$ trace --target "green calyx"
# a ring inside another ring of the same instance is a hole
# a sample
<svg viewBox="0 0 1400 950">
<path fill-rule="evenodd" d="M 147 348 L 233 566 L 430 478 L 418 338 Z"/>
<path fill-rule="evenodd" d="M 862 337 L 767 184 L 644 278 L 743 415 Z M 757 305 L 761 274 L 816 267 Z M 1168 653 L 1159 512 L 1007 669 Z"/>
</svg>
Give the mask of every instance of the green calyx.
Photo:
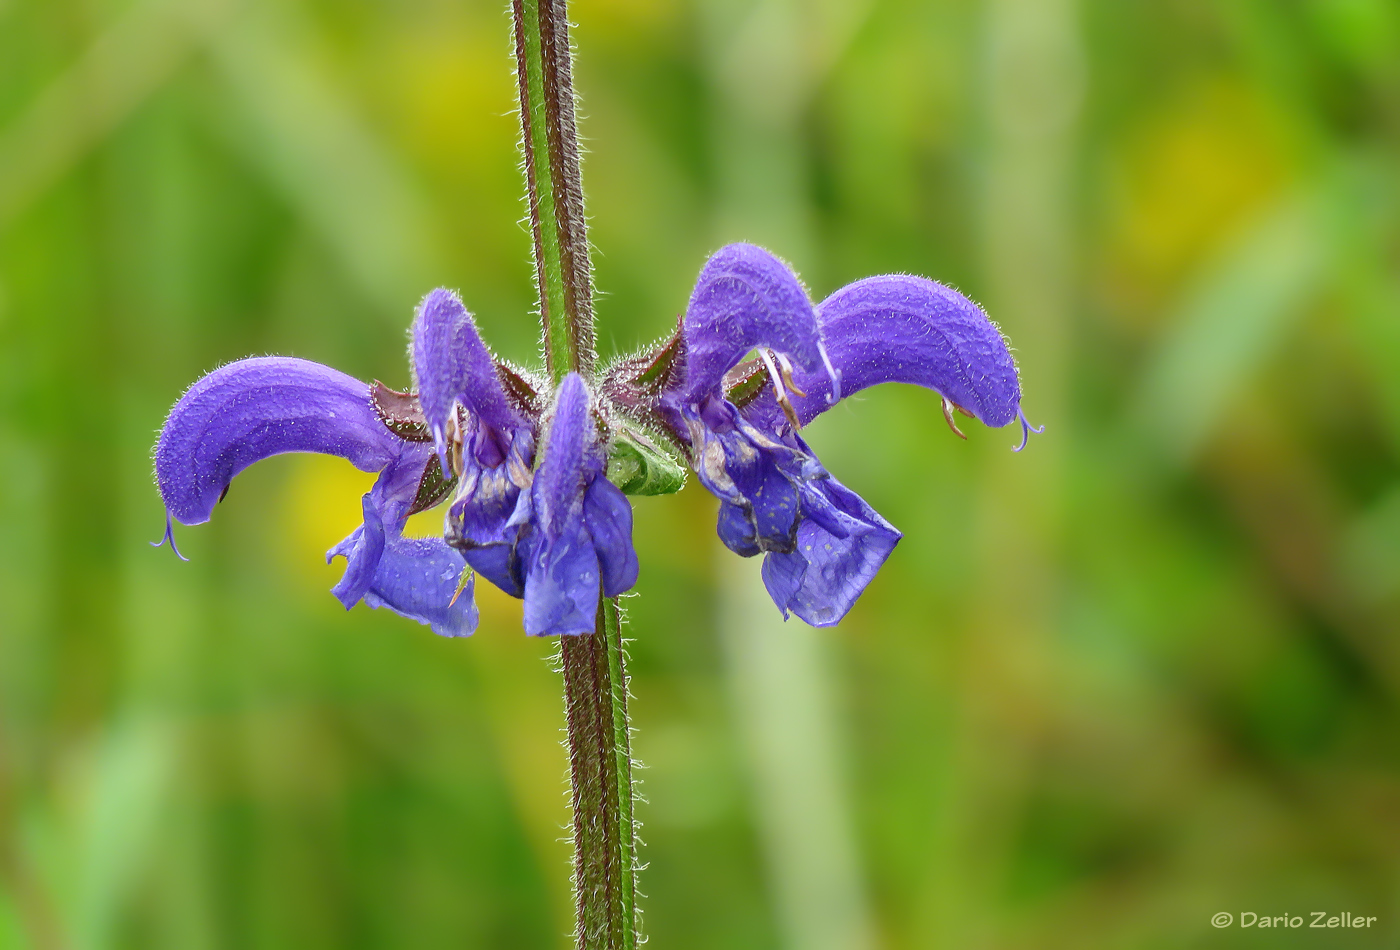
<svg viewBox="0 0 1400 950">
<path fill-rule="evenodd" d="M 628 427 L 617 432 L 612 442 L 606 473 L 608 479 L 627 495 L 663 495 L 677 492 L 684 486 L 686 478 L 685 467 L 656 445 L 652 439 L 638 430 Z"/>
</svg>

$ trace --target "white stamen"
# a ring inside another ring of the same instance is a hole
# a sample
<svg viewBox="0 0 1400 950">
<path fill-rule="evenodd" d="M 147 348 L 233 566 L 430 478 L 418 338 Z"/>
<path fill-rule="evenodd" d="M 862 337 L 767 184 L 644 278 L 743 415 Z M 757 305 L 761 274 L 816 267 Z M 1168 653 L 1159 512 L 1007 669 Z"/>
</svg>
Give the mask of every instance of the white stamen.
<svg viewBox="0 0 1400 950">
<path fill-rule="evenodd" d="M 800 422 L 788 397 L 783 374 L 775 361 L 773 350 L 762 347 L 758 352 L 769 374 L 773 384 L 775 396 L 794 432 L 801 428 Z"/>
<path fill-rule="evenodd" d="M 841 381 L 841 373 L 834 368 L 823 344 L 820 340 L 817 345 L 832 385 L 832 391 L 827 398 L 828 405 L 833 405 L 842 398 Z"/>
<path fill-rule="evenodd" d="M 952 431 L 960 438 L 966 440 L 966 436 L 958 427 L 954 419 L 954 409 L 960 408 L 945 396 L 942 399 L 942 407 L 945 420 Z"/>
</svg>

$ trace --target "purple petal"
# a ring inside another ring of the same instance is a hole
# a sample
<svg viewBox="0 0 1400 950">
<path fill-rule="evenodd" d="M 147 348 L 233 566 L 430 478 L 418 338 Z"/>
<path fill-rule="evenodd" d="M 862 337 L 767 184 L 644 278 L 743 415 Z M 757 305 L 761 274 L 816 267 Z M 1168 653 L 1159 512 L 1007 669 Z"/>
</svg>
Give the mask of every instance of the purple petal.
<svg viewBox="0 0 1400 950">
<path fill-rule="evenodd" d="M 456 295 L 446 289 L 437 289 L 428 294 L 420 305 L 412 329 L 412 358 L 421 406 L 447 472 L 446 438 L 454 406 L 460 404 L 490 430 L 508 430 L 525 424 L 512 406 L 500 381 L 492 355 L 480 337 L 470 314 Z"/>
<path fill-rule="evenodd" d="M 603 477 L 604 459 L 593 420 L 588 390 L 579 375 L 570 373 L 560 385 L 553 419 L 543 445 L 543 454 L 527 497 L 523 495 L 510 523 L 522 527 L 516 571 L 524 571 L 524 623 L 527 634 L 539 636 L 593 633 L 600 594 L 616 595 L 635 583 L 638 565 L 631 543 L 631 508 L 624 495 Z"/>
<path fill-rule="evenodd" d="M 729 550 L 743 557 L 752 557 L 764 552 L 759 543 L 757 531 L 751 510 L 740 505 L 721 500 L 717 523 L 717 535 Z"/>
<path fill-rule="evenodd" d="M 503 466 L 480 469 L 464 474 L 458 493 L 449 509 L 449 532 L 453 541 L 460 540 L 467 544 L 486 544 L 501 541 L 504 526 L 514 512 L 521 489 L 515 483 Z"/>
<path fill-rule="evenodd" d="M 526 633 L 535 636 L 590 634 L 594 632 L 600 593 L 600 577 L 598 556 L 580 518 L 575 525 L 568 526 L 556 539 L 539 535 L 536 549 L 529 559 L 530 565 L 525 584 L 523 620 Z"/>
<path fill-rule="evenodd" d="M 393 536 L 400 534 L 416 500 L 428 466 L 433 457 L 432 447 L 427 443 L 404 443 L 399 454 L 380 474 L 369 494 L 386 527 Z"/>
<path fill-rule="evenodd" d="M 1017 419 L 1021 395 L 1016 367 L 1002 334 L 975 303 L 953 289 L 923 278 L 901 274 L 867 278 L 842 288 L 819 305 L 818 313 L 827 354 L 840 375 L 844 396 L 882 382 L 906 382 L 933 389 L 991 427 L 1001 427 Z M 828 374 L 801 367 L 793 375 L 806 397 L 791 396 L 798 418 L 805 424 L 829 407 L 832 390 Z M 772 396 L 765 393 L 744 409 L 746 417 L 779 427 L 782 416 Z"/>
<path fill-rule="evenodd" d="M 722 501 L 717 531 L 727 547 L 744 557 L 763 551 L 789 551 L 793 548 L 800 508 L 797 484 L 826 475 L 808 451 L 793 447 L 748 425 L 730 403 L 711 396 L 703 405 L 698 418 L 683 410 L 698 446 L 696 471 L 702 483 Z"/>
<path fill-rule="evenodd" d="M 691 404 L 719 387 L 726 372 L 741 361 L 755 347 L 768 346 L 787 356 L 798 366 L 815 373 L 823 369 L 819 330 L 814 310 L 805 290 L 791 270 L 769 252 L 749 244 L 730 244 L 713 255 L 702 270 L 688 306 L 683 328 L 686 343 L 687 369 L 684 390 L 675 397 L 681 406 Z"/>
<path fill-rule="evenodd" d="M 341 579 L 331 591 L 348 610 L 361 600 L 372 586 L 386 545 L 386 534 L 383 522 L 369 492 L 362 497 L 363 524 L 344 540 L 327 552 L 326 559 L 329 564 L 338 555 L 347 559 L 346 569 Z"/>
<path fill-rule="evenodd" d="M 530 491 L 529 532 L 521 559 L 524 564 L 524 624 L 527 634 L 538 636 L 583 634 L 593 632 L 600 590 L 599 559 L 584 521 L 583 507 L 588 449 L 592 448 L 593 426 L 586 386 L 579 375 L 571 372 L 560 385 L 553 419 L 542 449 L 543 455 Z"/>
<path fill-rule="evenodd" d="M 507 457 L 498 465 L 487 467 L 467 466 L 446 517 L 445 539 L 459 550 L 476 571 L 511 596 L 523 596 L 523 582 L 515 549 L 522 527 L 529 519 L 530 494 L 521 487 L 529 485 L 532 478 L 530 467 L 534 457 L 534 437 L 529 429 L 522 428 L 514 431 Z"/>
<path fill-rule="evenodd" d="M 804 519 L 798 527 L 796 549 L 789 553 L 771 553 L 764 559 L 763 577 L 770 594 L 785 616 L 790 611 L 813 626 L 832 626 L 842 619 L 885 561 L 901 537 L 900 533 L 857 495 L 829 477 L 819 488 L 844 522 L 844 538 L 832 533 L 813 518 Z"/>
<path fill-rule="evenodd" d="M 432 461 L 432 448 L 426 443 L 406 443 L 401 455 L 384 469 L 369 492 L 362 496 L 363 526 L 326 555 L 328 562 L 336 553 L 347 557 L 347 570 L 332 592 L 348 609 L 366 595 L 372 585 L 387 539 L 398 539 L 414 502 L 427 465 Z"/>
<path fill-rule="evenodd" d="M 379 544 L 382 556 L 377 558 L 371 582 L 364 593 L 364 600 L 371 608 L 386 607 L 394 612 L 429 626 L 437 634 L 448 637 L 470 636 L 477 627 L 479 615 L 474 599 L 474 577 L 459 593 L 458 588 L 465 564 L 460 555 L 440 539 L 395 538 Z M 363 529 L 357 531 L 331 551 L 329 556 L 342 555 L 354 560 L 357 540 Z M 347 609 L 354 604 L 353 600 L 346 604 Z M 347 577 L 353 568 L 347 566 Z"/>
<path fill-rule="evenodd" d="M 525 589 L 515 539 L 471 547 L 454 546 L 476 572 L 508 595 L 517 598 L 523 598 Z"/>
<path fill-rule="evenodd" d="M 187 526 L 206 522 L 233 477 L 255 462 L 280 453 L 304 451 L 341 456 L 363 471 L 380 471 L 399 455 L 405 442 L 385 427 L 371 407 L 367 385 L 321 364 L 295 358 L 263 357 L 238 361 L 216 370 L 195 383 L 174 406 L 160 434 L 155 453 L 156 479 L 168 513 Z"/>
<path fill-rule="evenodd" d="M 594 427 L 590 415 L 589 393 L 578 373 L 570 373 L 560 384 L 554 415 L 546 440 L 543 457 L 533 480 L 532 493 L 534 518 L 546 535 L 558 537 L 567 522 L 581 514 L 585 474 L 585 452 L 593 446 Z"/>
<path fill-rule="evenodd" d="M 588 487 L 584 501 L 584 520 L 599 560 L 603 596 L 616 597 L 635 585 L 639 571 L 638 559 L 631 539 L 633 518 L 631 504 L 621 490 L 603 477 L 595 477 Z"/>
</svg>

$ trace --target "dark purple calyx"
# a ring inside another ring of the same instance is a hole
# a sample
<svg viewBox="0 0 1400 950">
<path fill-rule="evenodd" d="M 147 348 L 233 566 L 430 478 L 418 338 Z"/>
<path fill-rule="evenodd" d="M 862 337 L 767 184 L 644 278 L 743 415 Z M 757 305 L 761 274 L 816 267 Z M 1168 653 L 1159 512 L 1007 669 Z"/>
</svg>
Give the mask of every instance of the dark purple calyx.
<svg viewBox="0 0 1400 950">
<path fill-rule="evenodd" d="M 377 380 L 370 387 L 370 403 L 376 414 L 386 427 L 407 441 L 430 442 L 434 439 L 429 430 L 416 392 L 403 392 L 392 390 Z"/>
</svg>

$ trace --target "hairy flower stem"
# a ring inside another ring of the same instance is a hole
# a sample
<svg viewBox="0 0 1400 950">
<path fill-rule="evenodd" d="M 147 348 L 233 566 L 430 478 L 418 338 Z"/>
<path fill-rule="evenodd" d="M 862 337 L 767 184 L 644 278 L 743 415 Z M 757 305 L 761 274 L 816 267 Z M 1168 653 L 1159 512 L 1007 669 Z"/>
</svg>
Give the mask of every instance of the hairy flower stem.
<svg viewBox="0 0 1400 950">
<path fill-rule="evenodd" d="M 576 945 L 583 950 L 632 950 L 638 945 L 635 900 L 635 844 L 629 730 L 626 708 L 627 686 L 623 657 L 620 610 L 614 598 L 600 601 L 596 635 L 561 638 L 573 798 L 573 827 L 575 846 Z"/>
<path fill-rule="evenodd" d="M 522 132 L 545 354 L 550 376 L 556 385 L 572 370 L 590 379 L 595 361 L 590 257 L 586 233 L 574 107 L 566 0 L 512 0 Z M 581 950 L 634 950 L 637 944 L 632 770 L 620 609 L 615 599 L 600 600 L 595 635 L 562 637 L 560 654 L 564 680 L 575 842 L 574 883 L 577 908 L 576 945 Z"/>
</svg>

